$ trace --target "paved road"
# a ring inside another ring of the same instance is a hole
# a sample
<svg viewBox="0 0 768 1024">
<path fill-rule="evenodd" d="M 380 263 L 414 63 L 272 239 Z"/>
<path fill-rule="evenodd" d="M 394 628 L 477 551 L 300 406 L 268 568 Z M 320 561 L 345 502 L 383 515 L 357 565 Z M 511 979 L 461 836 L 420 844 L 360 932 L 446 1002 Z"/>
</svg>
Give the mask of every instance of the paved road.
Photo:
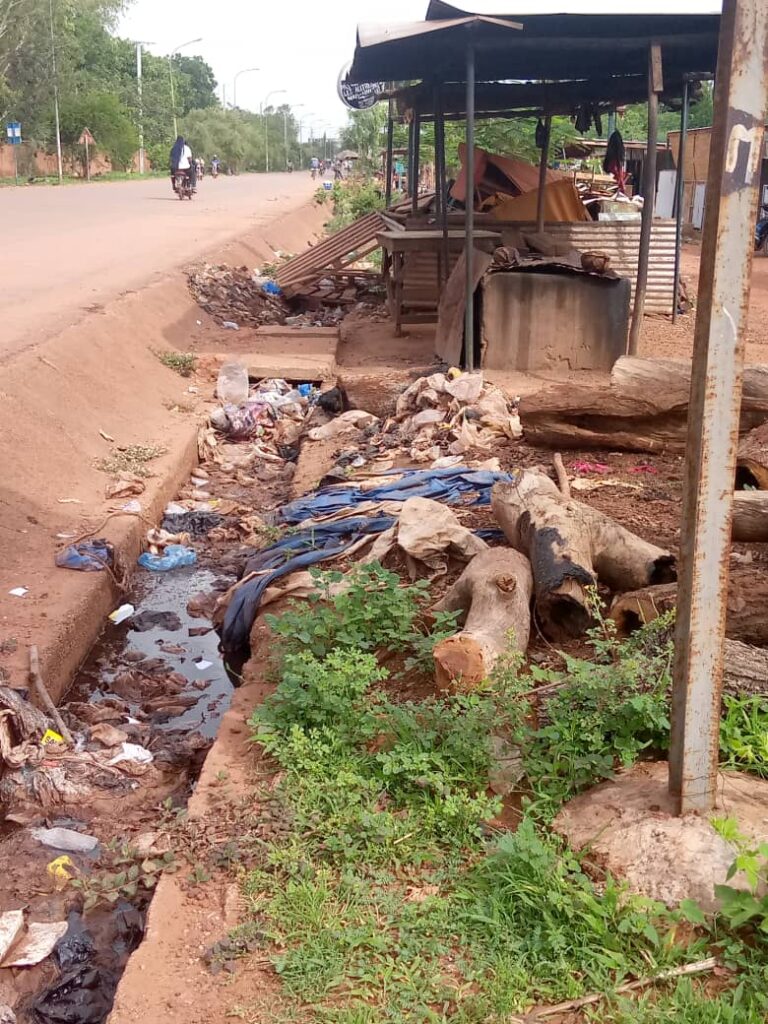
<svg viewBox="0 0 768 1024">
<path fill-rule="evenodd" d="M 311 196 L 314 186 L 307 173 L 205 178 L 194 201 L 181 203 L 173 196 L 168 179 L 133 182 L 0 189 L 0 231 L 3 253 L 0 281 L 0 360 L 37 343 L 55 330 L 75 321 L 87 307 L 106 301 L 123 291 L 140 286 L 159 272 L 168 271 L 232 237 L 248 232 L 281 212 L 289 211 Z"/>
</svg>

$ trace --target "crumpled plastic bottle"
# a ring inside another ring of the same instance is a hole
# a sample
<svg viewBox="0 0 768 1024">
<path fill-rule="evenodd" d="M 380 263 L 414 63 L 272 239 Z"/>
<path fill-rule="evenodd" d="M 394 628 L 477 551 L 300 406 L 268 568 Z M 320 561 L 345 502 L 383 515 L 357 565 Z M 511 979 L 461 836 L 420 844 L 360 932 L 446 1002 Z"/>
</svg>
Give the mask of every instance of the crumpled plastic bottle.
<svg viewBox="0 0 768 1024">
<path fill-rule="evenodd" d="M 163 555 L 153 555 L 148 552 L 143 553 L 137 561 L 140 566 L 154 572 L 166 572 L 171 570 L 195 565 L 197 561 L 197 556 L 194 550 L 183 545 L 170 545 L 164 549 Z"/>
</svg>

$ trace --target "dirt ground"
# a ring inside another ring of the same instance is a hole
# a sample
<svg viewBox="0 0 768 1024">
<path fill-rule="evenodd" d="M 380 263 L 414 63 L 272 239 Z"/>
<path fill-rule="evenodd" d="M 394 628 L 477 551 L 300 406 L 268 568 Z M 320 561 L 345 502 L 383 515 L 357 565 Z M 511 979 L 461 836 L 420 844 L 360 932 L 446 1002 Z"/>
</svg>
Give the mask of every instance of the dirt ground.
<svg viewBox="0 0 768 1024">
<path fill-rule="evenodd" d="M 669 358 L 683 358 L 692 356 L 695 319 L 695 311 L 677 319 L 676 323 L 665 317 L 647 317 L 644 327 L 641 344 L 641 355 Z M 754 258 L 748 322 L 746 359 L 749 363 L 760 364 L 768 362 L 768 258 L 761 254 Z M 697 241 L 684 244 L 681 273 L 692 299 L 696 297 L 701 251 L 701 246 Z"/>
</svg>

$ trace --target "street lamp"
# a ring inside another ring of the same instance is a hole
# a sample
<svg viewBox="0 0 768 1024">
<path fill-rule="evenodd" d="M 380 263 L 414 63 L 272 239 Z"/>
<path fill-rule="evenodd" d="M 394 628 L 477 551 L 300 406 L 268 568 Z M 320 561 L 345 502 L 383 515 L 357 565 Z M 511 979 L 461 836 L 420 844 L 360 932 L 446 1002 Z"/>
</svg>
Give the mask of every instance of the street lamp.
<svg viewBox="0 0 768 1024">
<path fill-rule="evenodd" d="M 63 181 L 63 169 L 59 99 L 59 88 L 57 64 L 53 0 L 49 0 L 50 31 L 51 43 L 51 66 L 53 81 L 55 122 L 57 153 L 58 178 L 60 186 Z"/>
<path fill-rule="evenodd" d="M 234 77 L 234 92 L 233 107 L 237 109 L 237 85 L 239 77 L 244 74 L 261 71 L 259 67 L 253 67 L 244 69 L 237 72 Z"/>
<path fill-rule="evenodd" d="M 136 48 L 138 111 L 139 153 L 139 173 L 143 175 L 145 171 L 144 125 L 143 122 L 143 91 L 142 66 L 143 46 L 154 45 L 148 41 L 136 41 Z"/>
<path fill-rule="evenodd" d="M 286 170 L 288 169 L 288 117 L 289 113 L 293 114 L 293 110 L 304 107 L 304 104 L 296 104 L 290 106 L 290 110 L 283 110 L 284 130 L 284 147 Z"/>
<path fill-rule="evenodd" d="M 173 58 L 177 55 L 180 50 L 197 43 L 202 42 L 202 37 L 200 37 L 181 44 L 171 51 L 169 58 L 169 67 L 171 94 L 171 103 L 173 115 L 174 131 L 174 136 L 178 138 L 178 124 L 176 112 L 175 90 L 173 74 Z"/>
<path fill-rule="evenodd" d="M 275 95 L 284 94 L 288 91 L 284 89 L 279 89 L 269 92 L 260 106 L 260 113 L 264 118 L 265 140 L 265 171 L 269 173 L 269 139 L 268 116 L 265 112 L 268 108 L 270 98 Z"/>
</svg>

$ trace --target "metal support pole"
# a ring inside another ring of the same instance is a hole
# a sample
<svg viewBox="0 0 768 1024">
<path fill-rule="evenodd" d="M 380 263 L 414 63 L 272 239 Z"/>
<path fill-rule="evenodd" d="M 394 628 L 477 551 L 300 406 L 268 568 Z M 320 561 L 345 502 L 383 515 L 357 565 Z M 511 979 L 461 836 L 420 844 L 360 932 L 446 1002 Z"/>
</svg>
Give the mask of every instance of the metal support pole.
<svg viewBox="0 0 768 1024">
<path fill-rule="evenodd" d="M 445 135 L 445 124 L 442 89 L 439 85 L 435 91 L 435 147 L 436 179 L 436 194 L 438 198 L 438 214 L 442 237 L 440 260 L 441 288 L 447 281 L 450 274 L 450 257 L 448 227 L 448 204 Z"/>
<path fill-rule="evenodd" d="M 764 0 L 725 0 L 722 13 L 711 150 L 707 191 L 695 335 L 682 520 L 681 571 L 678 593 L 670 759 L 670 787 L 680 813 L 712 811 L 716 795 L 723 660 L 735 467 L 738 443 L 746 328 L 754 232 L 768 93 L 768 6 Z"/>
<path fill-rule="evenodd" d="M 59 91 L 55 37 L 55 29 L 53 0 L 49 0 L 51 47 L 51 63 L 53 80 L 55 124 L 57 155 L 57 164 L 59 185 L 63 183 L 63 165 L 60 122 Z"/>
<path fill-rule="evenodd" d="M 174 132 L 174 137 L 178 139 L 178 120 L 176 112 L 175 87 L 173 73 L 173 53 L 169 58 L 169 69 L 171 98 L 171 105 L 173 118 Z"/>
<path fill-rule="evenodd" d="M 465 344 L 465 361 L 466 369 L 471 372 L 474 368 L 474 236 L 475 214 L 474 208 L 475 194 L 475 50 L 474 41 L 470 38 L 467 49 L 466 88 L 466 203 L 465 207 L 466 285 Z"/>
<path fill-rule="evenodd" d="M 288 157 L 288 136 L 287 117 L 287 113 L 284 109 L 283 113 L 284 129 L 284 156 L 285 168 L 287 171 Z"/>
<path fill-rule="evenodd" d="M 407 196 L 413 197 L 413 171 L 415 143 L 415 120 L 413 117 L 409 124 L 408 145 L 408 151 L 406 164 L 407 170 Z"/>
<path fill-rule="evenodd" d="M 545 118 L 545 133 L 541 153 L 539 172 L 539 183 L 537 201 L 537 232 L 542 232 L 544 228 L 547 173 L 548 162 L 551 138 L 551 133 L 552 119 L 550 115 Z"/>
<path fill-rule="evenodd" d="M 685 183 L 684 168 L 689 116 L 689 95 L 690 83 L 687 75 L 684 80 L 684 85 L 681 115 L 681 124 L 678 151 L 675 194 L 676 239 L 675 254 L 673 309 L 672 319 L 675 323 L 678 313 L 681 258 L 684 191 Z"/>
<path fill-rule="evenodd" d="M 646 299 L 650 248 L 655 202 L 658 135 L 658 117 L 659 95 L 663 90 L 661 47 L 653 42 L 649 49 L 648 82 L 648 121 L 647 148 L 644 166 L 643 196 L 644 200 L 639 248 L 637 278 L 634 299 L 634 305 L 628 345 L 628 354 L 637 355 L 642 328 Z"/>
<path fill-rule="evenodd" d="M 385 208 L 389 209 L 392 203 L 393 175 L 394 170 L 393 163 L 394 135 L 393 104 L 391 99 L 389 102 L 389 113 L 387 127 L 387 144 L 385 164 L 385 177 L 386 181 L 385 196 Z"/>
<path fill-rule="evenodd" d="M 418 212 L 420 169 L 421 143 L 421 117 L 420 112 L 415 112 L 413 126 L 414 131 L 413 140 L 413 187 L 411 191 L 412 203 L 412 214 L 417 216 Z"/>
</svg>

